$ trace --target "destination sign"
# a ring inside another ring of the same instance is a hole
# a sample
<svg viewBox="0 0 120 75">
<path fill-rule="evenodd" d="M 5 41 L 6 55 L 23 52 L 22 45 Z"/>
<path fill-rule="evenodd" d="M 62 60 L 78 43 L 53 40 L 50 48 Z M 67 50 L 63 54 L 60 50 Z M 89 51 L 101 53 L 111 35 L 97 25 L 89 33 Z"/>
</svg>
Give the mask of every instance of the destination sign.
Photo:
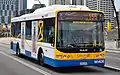
<svg viewBox="0 0 120 75">
<path fill-rule="evenodd" d="M 75 11 L 77 12 L 71 11 L 73 12 L 68 11 L 70 12 L 60 12 L 58 15 L 58 20 L 72 20 L 85 21 L 104 21 L 104 15 L 102 13 L 94 12 L 85 12 L 81 11 L 79 12 Z"/>
</svg>

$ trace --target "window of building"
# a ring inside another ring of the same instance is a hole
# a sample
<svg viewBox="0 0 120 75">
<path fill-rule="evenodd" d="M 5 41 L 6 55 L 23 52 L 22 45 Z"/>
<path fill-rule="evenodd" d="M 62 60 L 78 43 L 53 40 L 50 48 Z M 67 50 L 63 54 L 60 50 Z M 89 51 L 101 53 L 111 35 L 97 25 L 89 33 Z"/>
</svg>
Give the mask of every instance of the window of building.
<svg viewBox="0 0 120 75">
<path fill-rule="evenodd" d="M 2 9 L 0 4 L 0 11 Z"/>
<path fill-rule="evenodd" d="M 5 10 L 5 5 L 3 3 L 3 10 Z"/>
<path fill-rule="evenodd" d="M 9 17 L 11 15 L 11 11 L 9 11 Z"/>
<path fill-rule="evenodd" d="M 8 15 L 8 23 L 10 23 L 11 19 L 10 15 L 9 17 Z"/>
<path fill-rule="evenodd" d="M 9 5 L 7 5 L 7 10 L 9 10 Z"/>
<path fill-rule="evenodd" d="M 4 23 L 5 23 L 5 17 L 3 15 L 1 18 L 1 22 Z"/>
<path fill-rule="evenodd" d="M 7 16 L 7 10 L 5 10 L 5 16 Z"/>
<path fill-rule="evenodd" d="M 0 9 L 0 15 L 4 14 L 3 13 L 2 9 L 1 11 Z"/>
<path fill-rule="evenodd" d="M 14 8 L 12 4 L 11 7 L 12 12 Z"/>
</svg>

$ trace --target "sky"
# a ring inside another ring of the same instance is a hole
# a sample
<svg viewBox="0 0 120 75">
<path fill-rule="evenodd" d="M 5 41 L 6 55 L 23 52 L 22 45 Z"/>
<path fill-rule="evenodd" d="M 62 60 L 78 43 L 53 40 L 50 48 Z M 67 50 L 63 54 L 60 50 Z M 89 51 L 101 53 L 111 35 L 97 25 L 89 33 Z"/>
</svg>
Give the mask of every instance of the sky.
<svg viewBox="0 0 120 75">
<path fill-rule="evenodd" d="M 27 7 L 28 9 L 32 8 L 33 4 L 36 3 L 40 3 L 38 1 L 32 0 L 27 0 L 28 2 Z M 117 10 L 120 9 L 120 0 L 115 0 L 115 3 Z M 40 0 L 41 3 L 46 5 L 47 7 L 49 2 L 48 1 L 50 0 Z"/>
<path fill-rule="evenodd" d="M 115 4 L 118 11 L 120 8 L 120 0 L 115 0 Z"/>
</svg>

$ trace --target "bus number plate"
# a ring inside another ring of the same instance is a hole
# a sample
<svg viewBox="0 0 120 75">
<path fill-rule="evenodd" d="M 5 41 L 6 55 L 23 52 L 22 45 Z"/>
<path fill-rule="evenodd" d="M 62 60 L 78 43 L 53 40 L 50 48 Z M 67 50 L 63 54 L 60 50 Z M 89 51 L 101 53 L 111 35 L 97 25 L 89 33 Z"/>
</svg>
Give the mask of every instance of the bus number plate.
<svg viewBox="0 0 120 75">
<path fill-rule="evenodd" d="M 80 65 L 87 65 L 87 62 L 80 62 Z"/>
</svg>

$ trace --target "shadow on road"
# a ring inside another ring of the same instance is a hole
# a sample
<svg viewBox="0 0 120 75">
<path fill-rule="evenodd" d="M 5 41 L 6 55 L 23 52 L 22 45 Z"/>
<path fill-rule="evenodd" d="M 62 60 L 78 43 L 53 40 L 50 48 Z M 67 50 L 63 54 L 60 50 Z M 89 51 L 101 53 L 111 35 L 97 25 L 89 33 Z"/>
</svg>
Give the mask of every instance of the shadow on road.
<svg viewBox="0 0 120 75">
<path fill-rule="evenodd" d="M 94 73 L 92 72 L 96 73 L 97 71 L 97 73 L 102 71 L 98 71 L 98 70 L 87 67 L 62 67 L 60 68 L 53 68 L 52 70 L 56 72 L 63 73 Z"/>
<path fill-rule="evenodd" d="M 50 71 L 58 73 L 66 73 L 64 74 L 71 73 L 87 73 L 85 74 L 90 73 L 90 74 L 93 73 L 103 73 L 103 70 L 101 70 L 101 67 L 97 67 L 91 68 L 94 66 L 82 67 L 67 67 L 55 68 L 48 65 L 43 66 L 45 67 L 40 66 L 40 68 L 39 65 L 37 63 L 37 61 L 35 59 L 29 58 L 25 56 L 22 55 L 20 58 L 23 59 L 28 60 L 26 61 L 32 62 L 32 63 L 37 65 L 39 66 L 36 66 L 41 69 Z M 16 55 L 14 54 L 12 55 L 16 57 Z M 105 72 L 104 71 L 104 73 L 105 73 Z"/>
</svg>

